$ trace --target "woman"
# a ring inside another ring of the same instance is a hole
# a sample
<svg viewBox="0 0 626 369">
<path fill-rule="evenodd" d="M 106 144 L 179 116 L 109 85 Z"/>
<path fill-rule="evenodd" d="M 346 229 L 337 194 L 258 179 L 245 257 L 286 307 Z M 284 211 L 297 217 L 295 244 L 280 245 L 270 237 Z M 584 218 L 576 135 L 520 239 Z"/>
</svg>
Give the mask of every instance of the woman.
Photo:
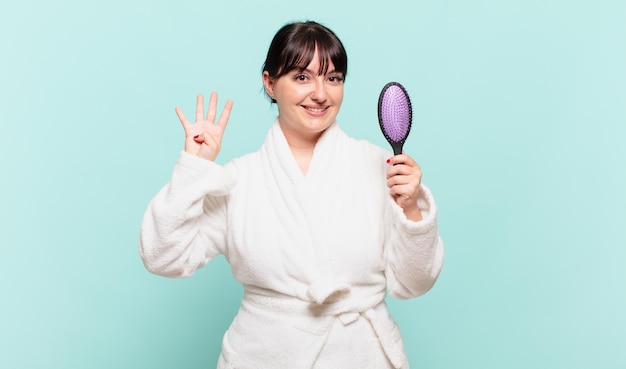
<svg viewBox="0 0 626 369">
<path fill-rule="evenodd" d="M 408 368 L 401 335 L 385 304 L 386 288 L 394 296 L 402 299 L 416 297 L 428 291 L 435 282 L 443 263 L 443 245 L 438 235 L 435 203 L 429 190 L 422 184 L 420 166 L 407 154 L 391 156 L 389 152 L 367 142 L 349 138 L 339 127 L 335 120 L 343 99 L 343 85 L 347 70 L 347 58 L 343 45 L 331 30 L 315 22 L 290 23 L 278 31 L 269 48 L 262 75 L 265 92 L 278 107 L 278 114 L 260 150 L 233 160 L 222 167 L 215 163 L 232 106 L 229 100 L 215 125 L 217 94 L 211 94 L 208 113 L 204 116 L 202 95 L 197 97 L 196 124 L 191 124 L 180 109 L 175 109 L 186 133 L 185 149 L 180 155 L 170 181 L 149 203 L 141 228 L 140 253 L 149 272 L 170 277 L 187 277 L 220 253 L 230 262 L 235 279 L 243 285 L 245 291 L 239 311 L 224 337 L 217 368 Z"/>
</svg>

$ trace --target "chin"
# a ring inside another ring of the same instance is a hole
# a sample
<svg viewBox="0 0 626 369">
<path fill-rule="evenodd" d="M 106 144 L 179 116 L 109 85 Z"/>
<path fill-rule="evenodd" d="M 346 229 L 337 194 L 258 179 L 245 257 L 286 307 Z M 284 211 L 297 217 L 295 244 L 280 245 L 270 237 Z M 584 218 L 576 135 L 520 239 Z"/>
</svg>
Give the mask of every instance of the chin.
<svg viewBox="0 0 626 369">
<path fill-rule="evenodd" d="M 314 123 L 309 126 L 311 130 L 316 132 L 319 133 L 320 133 L 326 130 L 334 121 L 334 119 L 330 121 L 327 121 Z"/>
</svg>

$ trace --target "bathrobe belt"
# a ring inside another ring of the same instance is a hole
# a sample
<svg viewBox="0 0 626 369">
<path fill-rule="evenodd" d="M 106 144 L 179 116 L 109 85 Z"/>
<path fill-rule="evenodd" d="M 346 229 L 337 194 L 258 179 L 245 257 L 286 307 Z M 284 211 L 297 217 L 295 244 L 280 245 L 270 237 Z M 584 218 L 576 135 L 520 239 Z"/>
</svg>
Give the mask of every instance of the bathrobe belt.
<svg viewBox="0 0 626 369">
<path fill-rule="evenodd" d="M 319 349 L 320 352 L 323 348 L 334 319 L 338 319 L 344 326 L 353 323 L 360 317 L 364 317 L 370 324 L 378 339 L 385 354 L 395 368 L 401 368 L 405 360 L 404 352 L 392 336 L 390 331 L 386 330 L 382 320 L 377 311 L 382 308 L 381 304 L 385 297 L 385 289 L 365 298 L 356 299 L 348 297 L 351 290 L 349 285 L 341 283 L 335 283 L 330 279 L 322 279 L 312 284 L 304 291 L 296 292 L 296 297 L 279 294 L 270 290 L 257 291 L 253 288 L 246 287 L 242 304 L 250 304 L 259 309 L 296 316 L 327 317 L 326 324 L 320 324 L 320 331 L 310 333 L 324 337 Z"/>
</svg>

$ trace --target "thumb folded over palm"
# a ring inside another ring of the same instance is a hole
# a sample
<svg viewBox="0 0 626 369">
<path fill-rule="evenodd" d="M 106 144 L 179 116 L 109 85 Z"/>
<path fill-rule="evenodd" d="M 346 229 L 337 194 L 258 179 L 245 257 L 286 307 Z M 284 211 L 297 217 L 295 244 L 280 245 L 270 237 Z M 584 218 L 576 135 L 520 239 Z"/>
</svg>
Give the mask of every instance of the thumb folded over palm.
<svg viewBox="0 0 626 369">
<path fill-rule="evenodd" d="M 191 154 L 211 161 L 215 160 L 221 148 L 222 139 L 232 108 L 233 103 L 231 99 L 227 101 L 221 114 L 216 123 L 215 121 L 217 110 L 217 95 L 214 91 L 210 96 L 210 100 L 206 117 L 204 115 L 204 99 L 203 95 L 198 95 L 196 103 L 196 120 L 194 124 L 190 123 L 180 107 L 176 107 L 175 111 L 184 129 L 186 137 L 185 142 L 185 151 Z"/>
</svg>

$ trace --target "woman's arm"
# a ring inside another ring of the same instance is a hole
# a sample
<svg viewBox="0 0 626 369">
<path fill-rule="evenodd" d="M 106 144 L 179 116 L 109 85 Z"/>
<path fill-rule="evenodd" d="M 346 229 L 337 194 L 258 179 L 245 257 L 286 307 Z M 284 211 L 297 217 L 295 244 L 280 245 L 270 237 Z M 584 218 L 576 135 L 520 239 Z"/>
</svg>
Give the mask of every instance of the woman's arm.
<svg viewBox="0 0 626 369">
<path fill-rule="evenodd" d="M 170 277 L 187 277 L 218 254 L 225 253 L 227 225 L 226 212 L 228 193 L 234 185 L 234 179 L 224 168 L 213 162 L 198 158 L 182 151 L 169 183 L 159 191 L 149 204 L 143 218 L 140 235 L 140 254 L 146 268 L 152 273 Z"/>
<path fill-rule="evenodd" d="M 444 246 L 438 232 L 437 221 L 437 209 L 431 191 L 425 186 L 420 184 L 416 204 L 420 212 L 420 221 L 413 221 L 407 218 L 404 211 L 394 200 L 390 199 L 387 209 L 386 219 L 389 219 L 387 243 L 385 247 L 387 284 L 390 294 L 397 298 L 405 299 L 419 296 L 427 292 L 434 284 L 437 279 L 443 265 L 444 257 Z"/>
<path fill-rule="evenodd" d="M 212 92 L 206 117 L 204 113 L 204 99 L 202 95 L 197 95 L 196 106 L 196 122 L 192 125 L 179 107 L 175 109 L 185 132 L 185 149 L 180 155 L 169 183 L 159 191 L 149 204 L 143 218 L 140 235 L 140 254 L 147 269 L 152 273 L 172 277 L 184 277 L 190 275 L 219 253 L 223 253 L 226 243 L 226 214 L 227 194 L 234 185 L 234 179 L 224 168 L 214 163 L 221 147 L 222 137 L 232 109 L 232 101 L 228 100 L 217 122 L 215 122 L 217 107 L 217 94 Z"/>
</svg>

